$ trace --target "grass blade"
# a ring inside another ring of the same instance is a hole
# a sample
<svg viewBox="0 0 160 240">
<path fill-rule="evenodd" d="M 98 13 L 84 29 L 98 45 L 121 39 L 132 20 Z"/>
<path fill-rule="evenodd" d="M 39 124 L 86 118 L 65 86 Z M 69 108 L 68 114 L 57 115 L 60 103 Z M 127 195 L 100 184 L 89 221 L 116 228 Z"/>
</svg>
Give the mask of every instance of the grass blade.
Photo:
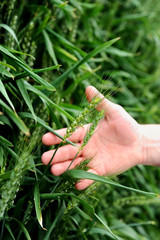
<svg viewBox="0 0 160 240">
<path fill-rule="evenodd" d="M 72 197 L 78 200 L 85 206 L 86 206 L 86 207 L 90 212 L 94 213 L 94 208 L 93 210 L 92 206 L 90 206 L 87 202 L 73 194 L 69 193 L 44 193 L 39 196 L 43 199 L 50 200 L 51 200 L 60 196 L 62 197 L 65 196 Z"/>
<path fill-rule="evenodd" d="M 10 234 L 13 240 L 16 240 L 9 225 L 6 223 L 5 226 Z"/>
<path fill-rule="evenodd" d="M 14 78 L 14 76 L 2 66 L 2 63 L 0 66 L 0 73 L 3 77 L 3 75 L 13 80 Z"/>
<path fill-rule="evenodd" d="M 66 206 L 65 208 L 65 203 L 63 202 L 61 207 L 58 212 L 53 222 L 48 230 L 46 236 L 45 234 L 44 240 L 50 240 L 50 238 L 51 240 L 50 235 L 52 231 L 61 219 L 63 217 L 64 213 Z"/>
<path fill-rule="evenodd" d="M 24 98 L 24 100 L 32 114 L 36 122 L 36 117 L 34 112 L 33 107 L 31 103 L 31 101 L 26 88 L 24 84 L 23 80 L 17 80 L 16 82 L 19 89 L 23 98 Z"/>
<path fill-rule="evenodd" d="M 0 104 L 3 108 L 4 107 L 5 110 L 7 114 L 18 127 L 25 135 L 30 136 L 29 130 L 26 126 L 24 122 L 22 120 L 16 113 L 17 112 L 15 112 L 9 107 L 0 99 Z"/>
<path fill-rule="evenodd" d="M 8 31 L 12 36 L 18 45 L 19 47 L 19 42 L 17 38 L 15 33 L 12 28 L 5 24 L 2 24 L 1 22 L 0 27 L 1 27 Z"/>
<path fill-rule="evenodd" d="M 0 91 L 7 101 L 13 110 L 15 111 L 14 105 L 12 103 L 10 99 L 4 86 L 4 85 L 0 79 Z"/>
<path fill-rule="evenodd" d="M 43 79 L 38 75 L 35 73 L 30 69 L 21 63 L 19 62 L 16 63 L 24 70 L 28 73 L 29 73 L 29 75 L 41 85 L 46 89 L 50 91 L 55 91 L 55 87 L 53 86 L 49 83 Z"/>
<path fill-rule="evenodd" d="M 34 59 L 35 61 L 35 57 L 30 54 L 29 54 L 15 50 L 11 49 L 7 47 L 8 50 L 13 53 L 17 53 L 16 54 L 28 56 Z M 6 46 L 5 45 L 5 47 L 6 47 Z"/>
<path fill-rule="evenodd" d="M 44 29 L 42 32 L 44 37 L 45 43 L 48 53 L 53 61 L 54 64 L 57 65 L 58 65 L 58 64 L 54 51 L 51 40 L 50 39 L 46 31 Z"/>
<path fill-rule="evenodd" d="M 1 45 L 0 46 L 0 51 L 11 58 L 17 61 L 18 62 L 22 63 L 23 64 L 24 64 L 20 59 L 15 56 L 8 50 L 6 49 L 8 48 L 6 48 Z"/>
<path fill-rule="evenodd" d="M 68 1 L 64 1 L 66 2 L 59 0 L 51 0 L 51 2 L 57 6 L 57 7 L 62 8 L 67 11 L 69 11 L 72 15 L 74 11 L 75 10 L 72 6 L 68 5 Z"/>
<path fill-rule="evenodd" d="M 65 115 L 66 117 L 72 121 L 74 121 L 74 119 L 69 113 L 64 110 L 59 106 L 48 98 L 44 93 L 34 87 L 27 82 L 25 80 L 24 83 L 26 87 L 29 91 L 31 91 L 35 93 L 40 97 L 44 99 L 49 105 L 55 108 L 61 113 Z"/>
<path fill-rule="evenodd" d="M 120 57 L 133 57 L 136 55 L 130 52 L 124 51 L 114 47 L 108 47 L 110 48 L 106 49 L 106 52 Z"/>
<path fill-rule="evenodd" d="M 62 48 L 58 46 L 55 47 L 56 50 L 67 58 L 74 62 L 77 62 L 78 58 L 77 60 L 77 57 L 76 57 Z"/>
<path fill-rule="evenodd" d="M 10 218 L 16 221 L 19 225 L 27 240 L 31 240 L 31 238 L 28 231 L 24 225 L 22 224 L 23 223 L 18 220 L 13 218 Z"/>
<path fill-rule="evenodd" d="M 1 141 L 0 140 L 0 145 L 8 151 L 9 154 L 10 152 L 10 154 L 14 159 L 18 159 L 19 157 L 13 150 L 4 143 Z"/>
<path fill-rule="evenodd" d="M 43 121 L 43 120 L 36 116 L 37 122 L 38 123 L 49 131 L 51 132 L 61 139 L 63 140 L 65 139 L 50 127 L 47 125 L 48 124 Z M 23 118 L 27 118 L 25 117 L 29 118 L 33 119 L 33 118 L 32 114 L 26 112 L 22 112 L 18 114 Z M 77 145 L 67 139 L 65 141 L 72 145 L 76 147 L 78 147 Z"/>
<path fill-rule="evenodd" d="M 5 124 L 11 127 L 12 129 L 12 126 L 9 120 L 6 116 L 2 115 L 0 115 L 0 120 L 2 123 L 2 125 L 6 125 Z"/>
<path fill-rule="evenodd" d="M 34 201 L 36 213 L 37 218 L 39 223 L 43 230 L 47 230 L 43 227 L 43 222 L 41 210 L 40 203 L 40 199 L 39 188 L 38 183 L 35 184 L 34 193 Z"/>
<path fill-rule="evenodd" d="M 5 66 L 6 67 L 13 69 L 15 71 L 17 70 L 11 65 L 4 62 L 0 61 L 0 64 Z"/>
<path fill-rule="evenodd" d="M 1 141 L 5 144 L 10 147 L 13 147 L 13 144 L 5 138 L 1 136 L 0 137 L 0 141 Z"/>
<path fill-rule="evenodd" d="M 35 73 L 23 62 L 18 58 L 15 56 L 5 48 L 4 47 L 0 45 L 0 51 L 1 51 L 8 56 L 13 59 L 16 60 L 17 65 L 19 66 L 28 73 L 29 73 L 30 76 L 34 79 L 40 84 L 46 88 L 47 89 L 51 91 L 55 91 L 55 87 L 53 86 L 49 83 L 43 79 Z"/>
<path fill-rule="evenodd" d="M 104 221 L 95 213 L 94 214 L 94 215 L 103 225 L 107 230 L 113 237 L 114 239 L 119 240 L 119 237 L 115 235 Z"/>
<path fill-rule="evenodd" d="M 55 65 L 57 66 L 46 67 L 48 68 L 37 69 L 33 69 L 33 72 L 36 73 L 40 73 L 48 71 L 51 71 L 55 69 L 60 69 L 58 68 L 62 65 Z M 27 77 L 28 76 L 29 76 L 28 72 L 22 72 L 24 73 L 19 73 L 14 76 L 14 80 L 16 80 Z M 3 83 L 5 81 L 6 82 L 11 79 L 10 75 L 9 78 L 7 78 L 3 79 Z"/>
<path fill-rule="evenodd" d="M 86 56 L 86 53 L 77 47 L 72 43 L 59 34 L 48 27 L 46 27 L 46 30 L 49 32 L 60 41 L 58 42 L 61 42 L 61 44 L 65 45 L 67 48 L 72 50 L 75 51 L 79 52 L 82 56 Z"/>
<path fill-rule="evenodd" d="M 114 238 L 115 239 L 117 240 L 118 238 L 113 233 L 109 227 L 107 225 L 94 211 L 93 207 L 88 204 L 87 202 L 73 194 L 69 193 L 52 193 L 46 194 L 48 193 L 44 194 L 46 193 L 40 195 L 40 196 L 42 199 L 51 200 L 55 199 L 57 197 L 62 196 L 60 197 L 66 196 L 75 198 L 87 208 L 87 210 L 88 210 L 103 224 L 107 230 L 108 231 L 109 231 Z"/>
<path fill-rule="evenodd" d="M 89 179 L 103 183 L 108 184 L 125 189 L 129 190 L 142 194 L 150 196 L 156 197 L 159 195 L 155 193 L 142 191 L 138 189 L 136 189 L 129 187 L 120 184 L 110 180 L 102 176 L 97 175 L 92 173 L 81 170 L 68 170 L 70 171 L 66 171 L 65 174 L 71 177 L 79 179 Z"/>
<path fill-rule="evenodd" d="M 60 85 L 61 83 L 65 81 L 65 80 L 71 72 L 78 68 L 79 66 L 86 62 L 91 58 L 98 54 L 98 53 L 102 51 L 113 44 L 121 38 L 115 38 L 117 39 L 113 39 L 103 44 L 102 44 L 89 53 L 75 64 L 70 68 L 62 74 L 62 75 L 52 82 L 52 84 L 56 87 Z"/>
<path fill-rule="evenodd" d="M 0 177 L 1 180 L 2 171 L 3 173 L 3 168 L 5 163 L 4 162 L 4 157 L 3 159 L 4 152 L 2 147 L 0 145 L 0 174 L 1 172 Z"/>
</svg>

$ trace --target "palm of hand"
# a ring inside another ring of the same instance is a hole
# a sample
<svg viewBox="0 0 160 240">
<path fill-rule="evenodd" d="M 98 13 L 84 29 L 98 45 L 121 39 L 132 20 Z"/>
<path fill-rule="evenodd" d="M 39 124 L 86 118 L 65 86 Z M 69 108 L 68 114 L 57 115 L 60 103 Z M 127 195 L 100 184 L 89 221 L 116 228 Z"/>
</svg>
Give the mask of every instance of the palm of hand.
<svg viewBox="0 0 160 240">
<path fill-rule="evenodd" d="M 70 170 L 86 159 L 91 159 L 88 165 L 89 169 L 88 171 L 99 175 L 111 175 L 120 173 L 141 162 L 142 154 L 142 136 L 140 126 L 122 107 L 111 102 L 103 98 L 102 102 L 97 106 L 97 110 L 101 111 L 102 109 L 105 110 L 105 118 L 100 121 L 94 133 L 90 139 L 88 143 L 79 154 L 75 157 L 76 153 L 77 155 L 78 148 L 74 147 L 70 145 L 66 145 L 59 148 L 54 158 L 51 163 L 51 172 L 55 175 L 59 175 L 66 171 L 70 165 Z M 80 147 L 83 141 L 85 135 L 88 129 L 89 125 L 86 125 L 82 128 L 78 128 L 72 135 L 69 140 L 76 143 Z M 42 140 L 44 144 L 48 145 L 57 144 L 62 141 L 57 137 L 51 133 L 48 133 L 43 136 Z M 44 164 L 48 164 L 52 157 L 55 150 L 51 150 L 46 152 L 42 156 L 42 161 Z M 85 179 L 76 184 L 76 188 L 80 190 L 84 189 L 89 186 L 93 181 Z M 92 86 L 86 91 L 86 95 L 89 101 L 94 97 L 97 92 Z M 61 129 L 57 131 L 60 135 L 64 136 L 66 132 L 66 129 Z M 75 160 L 72 162 L 73 158 Z"/>
<path fill-rule="evenodd" d="M 93 158 L 89 165 L 89 167 L 99 175 L 111 175 L 120 173 L 126 170 L 135 165 L 139 160 L 137 159 L 140 154 L 141 150 L 141 134 L 139 126 L 137 122 L 135 121 L 125 112 L 126 116 L 123 116 L 123 112 L 122 115 L 118 116 L 117 119 L 109 120 L 105 118 L 100 122 L 94 134 L 91 138 L 89 142 L 83 150 L 82 154 L 84 158 Z"/>
</svg>

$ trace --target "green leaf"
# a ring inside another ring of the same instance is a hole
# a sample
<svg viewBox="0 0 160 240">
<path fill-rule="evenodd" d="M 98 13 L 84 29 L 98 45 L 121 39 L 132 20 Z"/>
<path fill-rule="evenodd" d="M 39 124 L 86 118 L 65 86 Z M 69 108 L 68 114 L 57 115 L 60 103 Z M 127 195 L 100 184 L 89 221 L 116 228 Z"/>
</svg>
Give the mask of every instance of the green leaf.
<svg viewBox="0 0 160 240">
<path fill-rule="evenodd" d="M 40 203 L 40 199 L 39 188 L 38 183 L 35 184 L 34 193 L 34 201 L 36 213 L 37 218 L 40 225 L 43 229 L 43 230 L 47 230 L 43 227 L 43 222 L 41 210 Z"/>
<path fill-rule="evenodd" d="M 8 50 L 13 53 L 17 53 L 16 54 L 28 56 L 34 59 L 35 61 L 35 57 L 30 54 L 29 54 L 22 52 L 16 50 L 10 49 L 7 47 Z M 6 47 L 6 46 L 5 45 L 5 47 Z"/>
<path fill-rule="evenodd" d="M 65 80 L 71 72 L 78 68 L 79 66 L 86 62 L 91 58 L 98 54 L 98 53 L 102 51 L 108 47 L 109 47 L 121 38 L 115 38 L 117 39 L 113 39 L 103 44 L 102 44 L 89 53 L 84 57 L 76 63 L 70 68 L 62 74 L 62 75 L 52 82 L 52 84 L 56 87 L 60 85 L 61 83 L 65 81 Z"/>
<path fill-rule="evenodd" d="M 64 45 L 69 49 L 70 49 L 74 51 L 76 51 L 82 55 L 82 56 L 86 56 L 87 54 L 83 51 L 77 47 L 72 43 L 59 34 L 48 27 L 46 27 L 46 30 L 52 34 L 53 36 L 57 38 L 59 42 L 63 44 L 64 47 Z"/>
<path fill-rule="evenodd" d="M 65 110 L 67 110 L 67 112 L 71 112 L 75 114 L 76 117 L 83 109 L 80 107 L 73 104 L 62 103 L 60 106 Z"/>
<path fill-rule="evenodd" d="M 27 82 L 25 80 L 24 83 L 26 87 L 29 91 L 31 91 L 35 93 L 40 97 L 44 99 L 49 105 L 55 108 L 60 112 L 66 116 L 66 117 L 72 121 L 74 121 L 74 118 L 62 108 L 52 101 L 42 92 L 34 87 Z"/>
<path fill-rule="evenodd" d="M 66 57 L 75 62 L 77 62 L 78 58 L 77 60 L 77 57 L 76 57 L 62 48 L 58 46 L 55 46 L 55 49 Z"/>
<path fill-rule="evenodd" d="M 124 16 L 117 18 L 114 19 L 114 24 L 116 24 L 123 21 L 127 21 L 132 20 L 144 18 L 145 20 L 148 16 L 148 13 L 142 13 L 144 12 L 140 13 L 130 14 L 125 14 Z"/>
<path fill-rule="evenodd" d="M 117 220 L 113 220 L 112 224 L 112 226 L 113 224 L 112 229 L 117 230 L 118 230 L 119 235 L 124 238 L 130 240 L 128 239 L 133 240 L 141 240 L 141 238 L 137 233 L 130 225 L 131 224 L 126 224 L 122 221 Z M 139 224 L 135 224 L 135 226 L 137 225 L 138 228 L 138 225 Z"/>
<path fill-rule="evenodd" d="M 42 78 L 27 67 L 25 66 L 21 63 L 17 62 L 18 65 L 24 70 L 29 73 L 29 75 L 45 88 L 50 91 L 55 91 L 55 87 L 53 86 L 49 83 L 43 79 Z"/>
<path fill-rule="evenodd" d="M 52 232 L 56 225 L 57 223 L 58 225 L 58 223 L 62 218 L 65 212 L 65 209 L 66 207 L 64 202 L 64 200 L 60 209 L 58 209 L 58 213 L 57 213 L 55 218 L 49 229 L 48 229 L 46 234 L 44 238 L 44 240 L 50 240 L 51 239 L 50 236 Z"/>
<path fill-rule="evenodd" d="M 0 176 L 0 182 L 6 180 L 8 180 L 10 178 L 11 172 L 4 172 L 6 173 L 1 173 Z"/>
<path fill-rule="evenodd" d="M 73 14 L 74 10 L 75 10 L 72 6 L 68 5 L 68 1 L 62 2 L 64 1 L 58 0 L 51 0 L 52 3 L 56 5 L 56 6 L 65 10 L 68 11 Z"/>
<path fill-rule="evenodd" d="M 18 45 L 19 47 L 19 43 L 15 33 L 12 28 L 5 24 L 2 24 L 1 22 L 0 27 L 1 27 L 7 30 L 12 36 Z"/>
<path fill-rule="evenodd" d="M 16 82 L 21 93 L 21 94 L 25 101 L 35 120 L 36 122 L 36 118 L 33 107 L 31 103 L 31 101 L 26 88 L 24 84 L 23 80 L 17 80 Z"/>
<path fill-rule="evenodd" d="M 0 61 L 0 64 L 5 66 L 6 67 L 13 69 L 15 71 L 17 70 L 11 65 L 4 62 Z"/>
<path fill-rule="evenodd" d="M 112 185 L 118 187 L 128 190 L 129 190 L 146 195 L 153 196 L 153 197 L 157 197 L 157 194 L 155 193 L 142 191 L 138 189 L 136 189 L 129 187 L 120 184 L 110 180 L 105 177 L 101 176 L 88 172 L 81 170 L 70 170 L 63 173 L 71 177 L 79 179 L 89 179 L 103 183 Z"/>
<path fill-rule="evenodd" d="M 62 197 L 67 196 L 72 197 L 78 200 L 85 206 L 86 206 L 89 211 L 93 213 L 94 211 L 93 207 L 88 204 L 87 202 L 73 194 L 69 193 L 44 193 L 39 196 L 43 199 L 51 200 L 60 196 Z"/>
<path fill-rule="evenodd" d="M 0 120 L 2 123 L 7 125 L 11 127 L 12 129 L 12 126 L 9 120 L 6 116 L 2 115 L 0 115 Z"/>
<path fill-rule="evenodd" d="M 79 235 L 81 234 L 83 236 L 83 240 L 88 240 L 88 239 L 85 234 L 85 233 L 81 231 L 83 230 L 81 230 L 79 225 L 80 225 L 77 219 L 75 219 L 77 218 L 70 215 L 69 218 L 72 219 L 72 220 L 77 227 L 79 231 L 80 234 Z"/>
<path fill-rule="evenodd" d="M 5 84 L 5 88 L 13 95 L 12 98 L 14 95 L 15 100 L 16 99 L 21 103 L 22 103 L 22 99 L 19 98 L 19 93 L 18 89 L 14 86 L 15 85 L 10 82 L 9 84 Z"/>
<path fill-rule="evenodd" d="M 46 67 L 48 68 L 37 69 L 33 69 L 33 72 L 36 73 L 40 73 L 53 70 L 56 69 L 60 69 L 58 68 L 62 65 L 55 65 L 57 66 Z M 27 77 L 28 76 L 29 76 L 31 75 L 27 72 L 22 72 L 24 73 L 19 73 L 14 76 L 14 80 L 16 80 Z M 4 82 L 5 80 L 5 82 L 10 79 L 10 77 L 8 78 L 3 79 Z"/>
<path fill-rule="evenodd" d="M 0 144 L 3 148 L 7 149 L 7 152 L 11 154 L 10 155 L 15 159 L 18 159 L 19 157 L 13 150 L 1 141 L 0 140 Z"/>
<path fill-rule="evenodd" d="M 36 116 L 37 122 L 38 123 L 49 131 L 51 132 L 61 139 L 63 140 L 65 139 L 50 127 L 47 125 L 48 124 L 43 121 L 43 120 Z M 29 118 L 33 119 L 33 118 L 32 114 L 26 112 L 22 112 L 18 114 L 23 118 Z M 77 145 L 67 139 L 65 141 L 72 145 L 76 147 L 78 147 Z"/>
<path fill-rule="evenodd" d="M 49 83 L 43 79 L 35 73 L 23 62 L 16 57 L 5 48 L 4 47 L 0 45 L 0 51 L 1 51 L 8 56 L 15 60 L 16 60 L 17 65 L 21 67 L 24 70 L 29 73 L 30 76 L 34 79 L 40 84 L 46 88 L 47 89 L 51 91 L 55 91 L 55 87 L 53 86 Z"/>
<path fill-rule="evenodd" d="M 94 214 L 94 215 L 103 225 L 107 230 L 114 238 L 114 239 L 119 240 L 119 237 L 115 235 L 104 221 L 95 213 Z"/>
<path fill-rule="evenodd" d="M 9 225 L 6 223 L 5 226 L 10 234 L 13 240 L 16 240 Z"/>
<path fill-rule="evenodd" d="M 13 147 L 13 144 L 5 138 L 1 136 L 0 137 L 0 141 L 1 141 L 5 144 L 10 147 Z"/>
<path fill-rule="evenodd" d="M 16 221 L 19 225 L 27 240 L 31 240 L 31 238 L 28 231 L 24 225 L 23 224 L 23 223 L 18 220 L 14 218 L 10 218 Z"/>
<path fill-rule="evenodd" d="M 7 114 L 18 127 L 25 135 L 30 136 L 29 130 L 26 126 L 25 124 L 19 116 L 9 107 L 0 99 L 0 105 L 2 105 L 2 108 L 3 106 Z"/>
<path fill-rule="evenodd" d="M 81 209 L 77 206 L 75 207 L 76 209 L 76 213 L 77 211 L 79 215 L 80 214 L 83 218 L 87 220 L 91 220 L 91 217 L 87 214 Z"/>
<path fill-rule="evenodd" d="M 20 60 L 18 60 L 20 59 L 15 56 L 9 51 L 7 51 L 9 50 L 1 45 L 0 46 L 0 51 L 6 55 L 10 57 L 18 62 L 23 63 L 21 64 L 25 64 Z"/>
<path fill-rule="evenodd" d="M 42 21 L 40 23 L 36 30 L 36 34 L 35 32 L 34 37 L 37 37 L 43 30 L 46 26 L 47 24 L 50 20 L 51 16 L 51 12 L 48 12 L 48 14 L 46 14 Z"/>
<path fill-rule="evenodd" d="M 135 54 L 121 50 L 114 47 L 108 47 L 110 48 L 106 49 L 106 52 L 120 57 L 134 57 L 135 55 Z"/>
<path fill-rule="evenodd" d="M 58 64 L 54 51 L 51 40 L 50 40 L 49 36 L 45 30 L 42 31 L 44 37 L 45 43 L 48 53 L 53 61 L 54 64 L 57 65 L 58 65 Z"/>
<path fill-rule="evenodd" d="M 0 91 L 5 98 L 8 102 L 14 111 L 15 111 L 15 109 L 8 95 L 4 86 L 4 85 L 0 79 Z"/>
<path fill-rule="evenodd" d="M 52 35 L 58 39 L 58 42 L 62 44 L 63 46 L 64 48 L 64 46 L 70 50 L 72 50 L 74 52 L 78 59 L 82 59 L 83 56 L 84 58 L 87 54 L 82 50 L 77 47 L 72 43 L 66 39 L 56 32 L 53 31 L 53 30 L 48 27 L 46 27 L 46 30 Z M 84 63 L 86 67 L 87 70 L 90 71 L 91 71 L 91 69 L 88 63 Z"/>
<path fill-rule="evenodd" d="M 1 65 L 0 66 L 0 73 L 3 77 L 3 75 L 10 78 L 14 79 L 14 76 L 7 70 Z"/>
<path fill-rule="evenodd" d="M 91 213 L 95 214 L 94 215 L 105 227 L 112 235 L 115 239 L 119 239 L 115 236 L 117 235 L 114 235 L 110 229 L 104 221 L 94 212 L 94 208 L 85 201 L 82 199 L 73 194 L 69 193 L 48 193 L 50 194 L 45 193 L 43 194 L 42 194 L 39 196 L 43 199 L 51 200 L 55 198 L 60 196 L 62 197 L 67 196 L 75 198 L 87 208 L 87 211 L 88 209 Z M 85 215 L 85 218 L 90 219 L 88 215 Z"/>
<path fill-rule="evenodd" d="M 4 165 L 4 161 L 3 158 L 4 152 L 2 147 L 0 145 L 0 167 L 1 171 Z M 0 177 L 2 175 L 1 173 Z"/>
</svg>

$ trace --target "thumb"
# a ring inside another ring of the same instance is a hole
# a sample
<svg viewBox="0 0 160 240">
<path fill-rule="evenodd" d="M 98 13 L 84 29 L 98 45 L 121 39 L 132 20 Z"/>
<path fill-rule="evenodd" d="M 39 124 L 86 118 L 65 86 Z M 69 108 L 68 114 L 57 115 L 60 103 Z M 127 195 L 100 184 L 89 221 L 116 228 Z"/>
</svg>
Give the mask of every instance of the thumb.
<svg viewBox="0 0 160 240">
<path fill-rule="evenodd" d="M 85 93 L 88 101 L 91 102 L 91 100 L 95 97 L 100 97 L 101 101 L 100 102 L 97 106 L 96 108 L 98 111 L 102 111 L 103 110 L 107 119 L 115 119 L 118 115 L 127 114 L 125 110 L 119 105 L 112 102 L 105 98 L 96 88 L 92 86 L 88 86 L 86 89 Z"/>
</svg>

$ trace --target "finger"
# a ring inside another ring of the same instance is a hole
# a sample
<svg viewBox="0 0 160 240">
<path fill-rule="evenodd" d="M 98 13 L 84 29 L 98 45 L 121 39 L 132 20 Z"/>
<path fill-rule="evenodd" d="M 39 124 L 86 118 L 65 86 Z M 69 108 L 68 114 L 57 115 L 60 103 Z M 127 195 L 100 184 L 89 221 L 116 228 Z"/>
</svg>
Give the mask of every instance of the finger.
<svg viewBox="0 0 160 240">
<path fill-rule="evenodd" d="M 100 93 L 98 91 L 95 87 L 91 86 L 88 86 L 85 93 L 88 101 L 91 102 L 92 99 L 97 96 L 98 98 L 99 96 L 102 100 L 98 105 L 96 108 L 99 112 L 100 111 L 104 110 L 105 114 L 108 120 L 109 119 L 115 119 L 120 115 L 126 115 L 127 113 L 121 106 L 112 102 L 107 99 Z"/>
<path fill-rule="evenodd" d="M 75 184 L 76 189 L 79 190 L 83 190 L 90 186 L 94 181 L 89 179 L 83 179 L 81 180 Z M 98 173 L 94 170 L 92 169 L 88 169 L 90 170 L 86 171 L 92 173 L 96 174 Z"/>
<path fill-rule="evenodd" d="M 57 149 L 46 151 L 48 152 L 44 152 L 41 158 L 41 161 L 46 165 L 48 165 L 52 158 L 54 153 L 56 154 L 55 155 L 51 163 L 50 163 L 51 165 L 59 162 L 63 162 L 74 158 L 77 153 L 79 149 L 80 148 L 75 147 L 71 145 L 66 145 L 64 146 L 63 146 L 59 148 L 58 149 L 56 153 L 55 152 L 56 150 Z M 81 144 L 77 144 L 77 146 L 81 147 Z M 80 153 L 76 156 L 80 156 L 81 152 Z"/>
<path fill-rule="evenodd" d="M 75 159 L 72 164 L 71 163 L 72 161 L 70 160 L 65 162 L 54 164 L 51 168 L 51 173 L 56 176 L 58 176 L 64 173 L 68 168 L 69 166 L 69 169 L 73 169 L 74 168 L 83 161 L 83 158 L 81 157 L 79 157 Z M 71 167 L 70 165 L 71 164 Z"/>
<path fill-rule="evenodd" d="M 82 141 L 86 133 L 89 128 L 90 124 L 87 124 L 82 127 L 76 128 L 78 129 L 74 132 L 73 133 L 68 139 L 69 140 L 73 142 L 78 142 Z M 52 145 L 59 144 L 62 140 L 58 137 L 57 136 L 50 132 L 47 132 L 49 133 L 44 134 L 42 138 L 42 142 L 46 145 Z M 64 129 L 60 129 L 56 131 L 57 133 L 63 137 L 66 133 L 67 128 L 62 128 Z"/>
</svg>

